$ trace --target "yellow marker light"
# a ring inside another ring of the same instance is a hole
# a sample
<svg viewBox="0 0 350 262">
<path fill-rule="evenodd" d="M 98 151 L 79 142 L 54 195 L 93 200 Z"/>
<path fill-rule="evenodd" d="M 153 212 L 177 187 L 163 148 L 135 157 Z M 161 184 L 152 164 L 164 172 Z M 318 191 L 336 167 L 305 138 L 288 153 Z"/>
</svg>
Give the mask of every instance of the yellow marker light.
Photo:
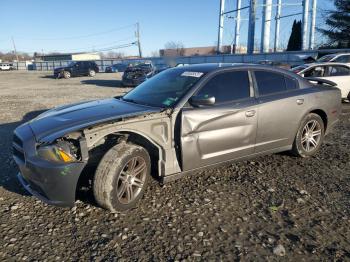
<svg viewBox="0 0 350 262">
<path fill-rule="evenodd" d="M 74 159 L 68 154 L 61 149 L 59 148 L 58 148 L 54 151 L 56 151 L 56 153 L 60 159 L 64 162 L 72 162 Z"/>
</svg>

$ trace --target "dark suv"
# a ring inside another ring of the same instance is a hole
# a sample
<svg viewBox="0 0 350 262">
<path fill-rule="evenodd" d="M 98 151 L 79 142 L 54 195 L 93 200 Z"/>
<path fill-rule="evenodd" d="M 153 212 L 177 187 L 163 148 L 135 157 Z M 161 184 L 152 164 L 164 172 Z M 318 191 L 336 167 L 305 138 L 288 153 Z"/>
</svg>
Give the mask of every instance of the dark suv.
<svg viewBox="0 0 350 262">
<path fill-rule="evenodd" d="M 99 72 L 99 69 L 97 65 L 94 61 L 79 61 L 75 62 L 71 62 L 68 66 L 56 68 L 54 70 L 54 76 L 55 78 L 59 78 L 63 77 L 67 79 L 71 77 L 72 76 L 91 76 L 91 77 L 95 76 L 95 74 Z"/>
</svg>

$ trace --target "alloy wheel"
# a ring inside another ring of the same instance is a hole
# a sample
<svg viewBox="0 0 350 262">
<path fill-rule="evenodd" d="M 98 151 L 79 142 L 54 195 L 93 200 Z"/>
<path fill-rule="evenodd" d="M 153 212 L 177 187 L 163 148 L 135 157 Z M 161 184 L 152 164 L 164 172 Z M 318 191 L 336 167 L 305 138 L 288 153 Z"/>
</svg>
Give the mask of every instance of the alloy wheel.
<svg viewBox="0 0 350 262">
<path fill-rule="evenodd" d="M 312 121 L 307 122 L 304 127 L 302 133 L 301 143 L 303 148 L 306 152 L 311 152 L 317 148 L 320 142 L 322 134 L 322 131 L 321 126 L 319 122 L 315 120 L 310 120 Z"/>
<path fill-rule="evenodd" d="M 141 157 L 137 156 L 130 159 L 124 167 L 118 179 L 117 196 L 120 202 L 124 204 L 128 204 L 132 202 L 140 193 L 145 183 L 147 174 L 147 168 L 146 161 Z"/>
</svg>

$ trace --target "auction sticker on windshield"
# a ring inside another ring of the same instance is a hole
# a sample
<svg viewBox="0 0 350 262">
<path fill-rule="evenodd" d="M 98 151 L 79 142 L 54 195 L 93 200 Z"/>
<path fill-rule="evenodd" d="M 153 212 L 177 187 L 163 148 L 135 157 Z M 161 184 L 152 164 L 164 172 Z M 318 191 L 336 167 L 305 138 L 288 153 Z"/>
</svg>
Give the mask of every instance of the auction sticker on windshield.
<svg viewBox="0 0 350 262">
<path fill-rule="evenodd" d="M 195 77 L 198 78 L 202 76 L 204 74 L 201 72 L 196 72 L 186 71 L 182 73 L 181 76 L 191 77 Z"/>
</svg>

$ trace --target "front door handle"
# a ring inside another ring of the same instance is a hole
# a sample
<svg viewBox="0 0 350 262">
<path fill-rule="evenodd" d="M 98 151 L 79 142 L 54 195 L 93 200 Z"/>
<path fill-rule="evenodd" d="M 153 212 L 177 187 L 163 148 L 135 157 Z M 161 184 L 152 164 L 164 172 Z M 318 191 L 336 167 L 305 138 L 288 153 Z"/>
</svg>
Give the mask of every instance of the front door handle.
<svg viewBox="0 0 350 262">
<path fill-rule="evenodd" d="M 247 116 L 245 117 L 251 117 L 255 116 L 256 112 L 255 110 L 248 110 L 250 111 L 246 111 L 245 115 Z"/>
<path fill-rule="evenodd" d="M 298 105 L 302 105 L 304 103 L 304 99 L 297 99 L 296 101 Z"/>
</svg>

